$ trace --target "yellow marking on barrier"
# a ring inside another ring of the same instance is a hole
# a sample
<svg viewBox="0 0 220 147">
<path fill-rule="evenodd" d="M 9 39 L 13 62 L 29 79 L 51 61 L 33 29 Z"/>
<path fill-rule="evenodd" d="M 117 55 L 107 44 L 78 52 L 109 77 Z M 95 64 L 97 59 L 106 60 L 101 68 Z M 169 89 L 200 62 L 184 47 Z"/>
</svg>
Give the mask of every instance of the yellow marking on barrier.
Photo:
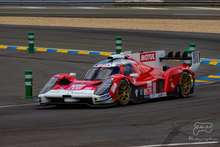
<svg viewBox="0 0 220 147">
<path fill-rule="evenodd" d="M 8 46 L 0 46 L 1 49 L 7 49 Z"/>
<path fill-rule="evenodd" d="M 173 59 L 168 59 L 168 61 L 179 61 L 181 60 Z"/>
<path fill-rule="evenodd" d="M 220 78 L 220 76 L 212 75 L 207 76 L 210 78 Z"/>
<path fill-rule="evenodd" d="M 208 64 L 215 65 L 219 62 L 211 62 Z"/>
<path fill-rule="evenodd" d="M 67 53 L 68 51 L 69 50 L 64 50 L 58 49 L 57 52 L 62 53 Z"/>
<path fill-rule="evenodd" d="M 100 55 L 105 56 L 111 56 L 112 53 L 107 53 L 101 52 Z"/>
<path fill-rule="evenodd" d="M 39 48 L 37 48 L 36 51 L 40 51 L 45 52 L 47 51 L 47 49 Z"/>
<path fill-rule="evenodd" d="M 27 47 L 17 47 L 17 50 L 27 50 Z"/>
<path fill-rule="evenodd" d="M 79 51 L 78 54 L 89 54 L 91 52 Z"/>
</svg>

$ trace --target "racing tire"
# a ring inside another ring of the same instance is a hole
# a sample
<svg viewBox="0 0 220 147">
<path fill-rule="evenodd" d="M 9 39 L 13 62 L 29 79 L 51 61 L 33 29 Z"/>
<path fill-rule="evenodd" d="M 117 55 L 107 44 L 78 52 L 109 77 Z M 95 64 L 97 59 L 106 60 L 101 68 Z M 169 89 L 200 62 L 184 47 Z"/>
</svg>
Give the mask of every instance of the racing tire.
<svg viewBox="0 0 220 147">
<path fill-rule="evenodd" d="M 129 102 L 130 101 L 131 89 L 129 83 L 125 80 L 123 79 L 119 82 L 117 90 L 117 94 L 118 104 L 121 105 L 127 105 Z"/>
<path fill-rule="evenodd" d="M 180 86 L 180 97 L 188 97 L 191 90 L 191 79 L 188 73 L 187 72 L 183 72 L 181 76 L 179 84 Z"/>
</svg>

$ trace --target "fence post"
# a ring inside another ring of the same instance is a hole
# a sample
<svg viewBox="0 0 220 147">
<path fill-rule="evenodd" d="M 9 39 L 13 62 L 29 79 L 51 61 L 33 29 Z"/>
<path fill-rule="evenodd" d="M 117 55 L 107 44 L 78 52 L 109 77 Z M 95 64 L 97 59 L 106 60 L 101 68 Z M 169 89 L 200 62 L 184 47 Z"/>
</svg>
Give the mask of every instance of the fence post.
<svg viewBox="0 0 220 147">
<path fill-rule="evenodd" d="M 34 53 L 34 32 L 30 32 L 28 33 L 29 37 L 28 35 L 29 47 L 29 53 Z"/>
<path fill-rule="evenodd" d="M 122 38 L 119 36 L 115 38 L 116 44 L 115 43 L 116 47 L 116 54 L 120 54 L 122 51 Z"/>
</svg>

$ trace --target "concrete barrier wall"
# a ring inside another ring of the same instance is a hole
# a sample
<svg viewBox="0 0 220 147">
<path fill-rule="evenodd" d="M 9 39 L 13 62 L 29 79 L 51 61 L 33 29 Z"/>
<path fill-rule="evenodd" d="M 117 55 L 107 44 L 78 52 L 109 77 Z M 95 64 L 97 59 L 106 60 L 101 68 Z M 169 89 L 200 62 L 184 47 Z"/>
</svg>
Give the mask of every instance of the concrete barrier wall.
<svg viewBox="0 0 220 147">
<path fill-rule="evenodd" d="M 0 6 L 143 6 L 147 5 L 152 6 L 156 5 L 161 6 L 170 6 L 177 5 L 184 6 L 207 5 L 211 6 L 214 5 L 220 5 L 220 0 L 0 0 Z"/>
</svg>

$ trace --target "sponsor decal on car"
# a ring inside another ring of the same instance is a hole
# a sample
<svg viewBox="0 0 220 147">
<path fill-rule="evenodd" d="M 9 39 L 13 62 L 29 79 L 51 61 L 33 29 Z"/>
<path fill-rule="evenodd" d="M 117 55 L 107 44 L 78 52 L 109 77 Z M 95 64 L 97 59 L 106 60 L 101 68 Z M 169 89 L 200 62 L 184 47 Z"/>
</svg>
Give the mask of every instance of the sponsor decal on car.
<svg viewBox="0 0 220 147">
<path fill-rule="evenodd" d="M 77 95 L 92 95 L 94 91 L 88 92 L 90 91 L 75 91 L 70 94 Z"/>
<path fill-rule="evenodd" d="M 138 89 L 135 90 L 136 97 L 138 97 Z"/>
<path fill-rule="evenodd" d="M 167 95 L 166 91 L 165 93 L 161 93 L 153 94 L 150 95 L 150 98 L 155 98 L 162 97 L 166 97 Z"/>
<path fill-rule="evenodd" d="M 111 65 L 109 64 L 104 63 L 96 65 L 98 67 L 107 67 Z"/>
<path fill-rule="evenodd" d="M 171 87 L 174 88 L 175 88 L 174 84 L 172 83 L 171 82 Z"/>
<path fill-rule="evenodd" d="M 149 93 L 147 94 L 152 94 L 152 87 L 149 87 L 148 90 Z"/>
<path fill-rule="evenodd" d="M 144 53 L 140 54 L 140 61 L 143 62 L 155 61 L 156 59 L 156 53 L 154 52 L 150 52 L 148 53 Z"/>
<path fill-rule="evenodd" d="M 101 95 L 100 99 L 105 99 L 110 97 L 110 94 L 106 94 L 102 96 Z"/>
<path fill-rule="evenodd" d="M 150 95 L 146 95 L 145 94 L 144 99 L 146 99 L 150 98 Z"/>
<path fill-rule="evenodd" d="M 141 88 L 140 93 L 140 95 L 143 95 L 143 90 Z"/>
<path fill-rule="evenodd" d="M 147 82 L 147 87 L 151 87 L 152 86 L 152 82 Z"/>
<path fill-rule="evenodd" d="M 94 88 L 92 87 L 88 87 L 84 88 L 84 90 L 92 90 Z"/>
<path fill-rule="evenodd" d="M 60 93 L 60 91 L 58 90 L 53 90 L 49 91 L 49 93 Z"/>
<path fill-rule="evenodd" d="M 197 64 L 200 63 L 199 52 L 195 52 L 191 53 L 193 54 L 193 61 L 192 59 L 193 64 Z"/>
<path fill-rule="evenodd" d="M 182 70 L 178 70 L 179 73 L 182 73 Z"/>
<path fill-rule="evenodd" d="M 70 90 L 80 90 L 81 89 L 85 86 L 87 85 L 84 84 L 76 84 L 78 85 L 73 85 L 69 88 L 67 89 Z"/>
<path fill-rule="evenodd" d="M 148 89 L 144 89 L 144 95 L 148 95 Z"/>
<path fill-rule="evenodd" d="M 111 89 L 112 93 L 114 94 L 117 87 L 117 85 L 118 84 L 114 83 Z"/>
</svg>

